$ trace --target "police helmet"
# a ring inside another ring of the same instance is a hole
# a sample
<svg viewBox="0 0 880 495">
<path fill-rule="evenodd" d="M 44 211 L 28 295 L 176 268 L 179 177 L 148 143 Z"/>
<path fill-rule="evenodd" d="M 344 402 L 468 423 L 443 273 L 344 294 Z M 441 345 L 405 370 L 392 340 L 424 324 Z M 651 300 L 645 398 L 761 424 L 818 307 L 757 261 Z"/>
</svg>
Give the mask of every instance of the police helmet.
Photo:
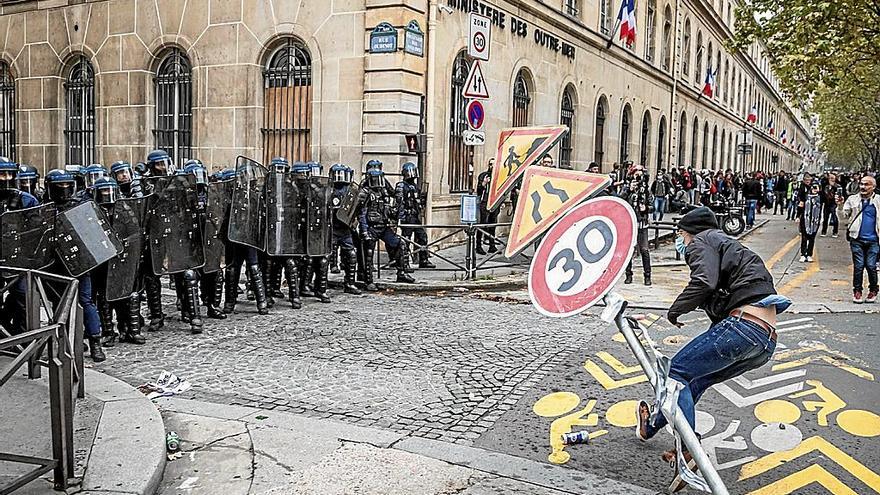
<svg viewBox="0 0 880 495">
<path fill-rule="evenodd" d="M 310 167 L 312 176 L 321 176 L 323 172 L 323 167 L 320 163 L 316 162 L 307 162 L 307 165 Z"/>
<path fill-rule="evenodd" d="M 34 166 L 23 164 L 19 166 L 19 169 L 16 177 L 17 189 L 33 194 L 35 193 L 40 176 L 38 170 Z"/>
<path fill-rule="evenodd" d="M 382 170 L 383 166 L 383 164 L 380 160 L 374 159 L 372 159 L 367 162 L 365 167 L 367 171 L 374 169 Z"/>
<path fill-rule="evenodd" d="M 407 162 L 402 165 L 401 170 L 402 177 L 406 180 L 409 179 L 416 179 L 418 176 L 418 168 L 415 164 L 411 162 Z"/>
<path fill-rule="evenodd" d="M 0 157 L 0 189 L 14 189 L 16 186 L 16 178 L 19 172 L 19 168 L 17 164 L 10 161 L 8 158 Z"/>
<path fill-rule="evenodd" d="M 71 199 L 75 194 L 77 190 L 77 181 L 75 175 L 67 170 L 55 169 L 48 172 L 44 180 L 47 197 L 54 202 L 62 202 Z"/>
<path fill-rule="evenodd" d="M 307 178 L 311 176 L 312 170 L 311 166 L 307 163 L 303 162 L 294 162 L 291 168 L 291 173 L 297 178 Z"/>
<path fill-rule="evenodd" d="M 366 175 L 367 176 L 366 183 L 367 187 L 372 188 L 380 188 L 384 187 L 385 183 L 385 177 L 384 172 L 380 169 L 374 169 L 367 170 Z"/>
<path fill-rule="evenodd" d="M 270 167 L 274 172 L 279 173 L 286 173 L 290 171 L 290 165 L 287 159 L 283 157 L 278 156 L 271 159 L 270 163 Z"/>
<path fill-rule="evenodd" d="M 347 167 L 341 164 L 337 163 L 330 167 L 329 171 L 329 175 L 332 182 L 337 183 L 342 183 L 351 182 L 347 178 Z"/>
<path fill-rule="evenodd" d="M 157 149 L 152 151 L 147 155 L 146 164 L 149 173 L 154 176 L 161 176 L 172 175 L 174 171 L 173 161 L 170 156 L 166 151 Z"/>
<path fill-rule="evenodd" d="M 84 167 L 78 164 L 69 164 L 64 166 L 64 170 L 73 176 L 76 184 L 76 189 L 79 191 L 85 189 L 85 181 L 83 169 Z"/>
<path fill-rule="evenodd" d="M 111 166 L 110 175 L 119 185 L 129 183 L 133 180 L 133 170 L 131 164 L 126 161 L 116 161 Z"/>
<path fill-rule="evenodd" d="M 210 179 L 214 182 L 220 182 L 235 179 L 236 173 L 234 169 L 228 168 L 216 172 L 211 175 Z"/>
<path fill-rule="evenodd" d="M 207 171 L 203 163 L 200 160 L 194 159 L 186 161 L 183 171 L 186 174 L 190 174 L 194 176 L 198 185 L 203 185 L 208 183 Z"/>
<path fill-rule="evenodd" d="M 119 196 L 119 188 L 117 183 L 114 179 L 107 177 L 102 177 L 96 181 L 92 186 L 92 195 L 96 203 L 102 206 L 110 206 L 116 203 Z"/>
<path fill-rule="evenodd" d="M 97 180 L 107 177 L 107 173 L 105 168 L 99 164 L 92 164 L 84 168 L 83 173 L 85 181 L 85 188 L 92 188 Z"/>
<path fill-rule="evenodd" d="M 354 175 L 354 170 L 350 167 L 346 165 L 342 165 L 345 169 L 345 181 L 349 183 L 353 181 Z"/>
</svg>

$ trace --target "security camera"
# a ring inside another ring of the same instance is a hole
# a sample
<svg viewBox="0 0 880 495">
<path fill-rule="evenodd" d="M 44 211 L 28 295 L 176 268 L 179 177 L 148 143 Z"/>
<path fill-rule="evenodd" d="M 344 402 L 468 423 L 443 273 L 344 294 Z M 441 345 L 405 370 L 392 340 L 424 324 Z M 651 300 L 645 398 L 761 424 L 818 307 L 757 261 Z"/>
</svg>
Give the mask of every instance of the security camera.
<svg viewBox="0 0 880 495">
<path fill-rule="evenodd" d="M 445 4 L 439 4 L 438 7 L 440 11 L 446 14 L 453 14 L 454 12 L 453 8 Z"/>
</svg>

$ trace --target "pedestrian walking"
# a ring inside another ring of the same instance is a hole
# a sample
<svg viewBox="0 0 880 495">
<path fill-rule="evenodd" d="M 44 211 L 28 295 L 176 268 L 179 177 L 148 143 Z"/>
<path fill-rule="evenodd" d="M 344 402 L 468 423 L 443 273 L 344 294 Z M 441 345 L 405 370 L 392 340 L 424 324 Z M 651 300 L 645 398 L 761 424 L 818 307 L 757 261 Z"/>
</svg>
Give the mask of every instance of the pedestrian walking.
<svg viewBox="0 0 880 495">
<path fill-rule="evenodd" d="M 818 184 L 813 184 L 802 207 L 803 211 L 800 220 L 800 227 L 801 242 L 800 251 L 801 253 L 800 262 L 812 262 L 812 259 L 816 237 L 821 221 L 822 210 L 823 204 L 820 195 L 820 188 Z"/>
<path fill-rule="evenodd" d="M 491 210 L 488 207 L 488 197 L 490 189 L 490 184 L 494 162 L 494 158 L 489 158 L 487 165 L 487 170 L 483 172 L 478 176 L 476 193 L 479 198 L 479 223 L 492 226 L 478 228 L 476 232 L 476 254 L 485 255 L 484 240 L 488 240 L 489 247 L 488 252 L 493 253 L 497 251 L 495 233 L 496 227 L 492 224 L 496 224 L 498 219 L 498 208 Z"/>
<path fill-rule="evenodd" d="M 826 237 L 829 224 L 832 226 L 832 238 L 838 238 L 838 232 L 839 220 L 837 214 L 837 210 L 840 200 L 843 195 L 843 188 L 838 184 L 836 174 L 828 174 L 827 183 L 823 185 L 820 196 L 822 201 L 823 207 L 822 224 L 821 237 Z"/>
<path fill-rule="evenodd" d="M 690 282 L 669 309 L 667 317 L 674 326 L 683 326 L 678 318 L 699 308 L 703 308 L 712 323 L 708 330 L 692 339 L 672 358 L 668 376 L 678 393 L 678 405 L 691 427 L 695 428 L 695 404 L 708 388 L 762 366 L 769 361 L 776 347 L 776 331 L 777 315 L 787 309 L 792 302 L 776 293 L 772 277 L 759 256 L 719 230 L 717 219 L 710 209 L 701 206 L 680 218 L 676 248 L 684 257 L 691 271 Z M 668 423 L 657 404 L 652 410 L 646 401 L 640 401 L 637 407 L 636 436 L 643 441 L 649 440 Z M 669 490 L 676 491 L 684 487 L 684 483 L 677 474 Z M 682 452 L 687 463 L 693 469 L 693 461 L 688 452 Z"/>
<path fill-rule="evenodd" d="M 846 234 L 851 248 L 853 263 L 853 303 L 875 303 L 878 293 L 878 275 L 877 271 L 878 253 L 880 249 L 880 224 L 877 217 L 880 206 L 880 198 L 876 193 L 876 179 L 868 174 L 859 179 L 859 193 L 849 196 L 843 204 L 843 213 L 846 218 L 851 218 Z M 863 277 L 866 270 L 868 275 L 868 296 L 863 300 Z"/>
<path fill-rule="evenodd" d="M 789 181 L 784 171 L 779 171 L 774 183 L 773 189 L 775 201 L 773 209 L 773 215 L 777 214 L 777 209 L 780 215 L 781 214 L 785 213 L 786 204 Z"/>
<path fill-rule="evenodd" d="M 753 174 L 749 174 L 742 187 L 743 196 L 746 202 L 746 226 L 749 230 L 754 227 L 755 217 L 761 198 L 761 186 L 760 182 Z"/>
<path fill-rule="evenodd" d="M 652 218 L 654 222 L 662 221 L 666 207 L 667 199 L 667 195 L 670 189 L 670 185 L 665 176 L 665 169 L 660 169 L 654 181 L 651 186 L 651 192 L 654 197 L 653 206 L 654 210 L 652 214 Z"/>
<path fill-rule="evenodd" d="M 620 193 L 620 197 L 630 203 L 636 213 L 638 224 L 636 249 L 641 258 L 644 277 L 644 285 L 652 286 L 650 253 L 648 247 L 648 222 L 650 211 L 653 206 L 653 199 L 648 186 L 648 179 L 644 172 L 644 167 L 640 165 L 634 165 L 631 170 L 629 180 L 624 184 Z M 626 269 L 625 284 L 633 283 L 632 257 Z M 633 259 L 638 254 L 634 252 Z"/>
</svg>

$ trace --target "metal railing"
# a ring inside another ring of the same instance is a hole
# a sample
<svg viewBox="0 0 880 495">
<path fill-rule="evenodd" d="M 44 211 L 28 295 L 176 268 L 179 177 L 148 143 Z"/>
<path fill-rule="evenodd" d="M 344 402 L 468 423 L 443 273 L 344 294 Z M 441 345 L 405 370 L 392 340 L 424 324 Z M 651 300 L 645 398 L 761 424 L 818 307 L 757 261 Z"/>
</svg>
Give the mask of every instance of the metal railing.
<svg viewBox="0 0 880 495">
<path fill-rule="evenodd" d="M 28 378 L 35 379 L 41 377 L 41 365 L 49 369 L 49 393 L 52 447 L 52 459 L 0 452 L 0 461 L 33 465 L 38 467 L 4 485 L 0 485 L 0 495 L 7 495 L 45 474 L 53 471 L 55 490 L 67 490 L 75 468 L 73 437 L 74 400 L 84 397 L 82 338 L 83 334 L 81 309 L 78 309 L 78 280 L 39 271 L 0 267 L 3 278 L 0 296 L 20 298 L 24 305 L 23 320 L 16 319 L 14 335 L 0 326 L 0 354 L 13 358 L 10 364 L 0 369 L 0 388 L 24 365 L 28 363 Z"/>
</svg>

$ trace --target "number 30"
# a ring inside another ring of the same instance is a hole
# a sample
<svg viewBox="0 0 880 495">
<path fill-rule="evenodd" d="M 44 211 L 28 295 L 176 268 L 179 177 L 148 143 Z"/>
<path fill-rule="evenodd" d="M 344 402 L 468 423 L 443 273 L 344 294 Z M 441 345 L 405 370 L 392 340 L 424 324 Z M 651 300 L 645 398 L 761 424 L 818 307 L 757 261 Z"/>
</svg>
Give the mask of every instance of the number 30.
<svg viewBox="0 0 880 495">
<path fill-rule="evenodd" d="M 596 263 L 604 257 L 612 247 L 613 235 L 608 225 L 600 220 L 594 220 L 581 230 L 577 238 L 576 246 L 581 259 L 588 264 Z M 548 272 L 556 268 L 560 261 L 565 261 L 561 268 L 566 272 L 573 272 L 572 276 L 558 287 L 557 292 L 564 292 L 577 285 L 583 273 L 584 266 L 575 256 L 574 249 L 566 248 L 557 253 L 546 267 Z M 603 247 L 597 252 L 592 252 L 586 244 L 586 237 L 594 230 L 599 231 L 603 238 Z"/>
</svg>

